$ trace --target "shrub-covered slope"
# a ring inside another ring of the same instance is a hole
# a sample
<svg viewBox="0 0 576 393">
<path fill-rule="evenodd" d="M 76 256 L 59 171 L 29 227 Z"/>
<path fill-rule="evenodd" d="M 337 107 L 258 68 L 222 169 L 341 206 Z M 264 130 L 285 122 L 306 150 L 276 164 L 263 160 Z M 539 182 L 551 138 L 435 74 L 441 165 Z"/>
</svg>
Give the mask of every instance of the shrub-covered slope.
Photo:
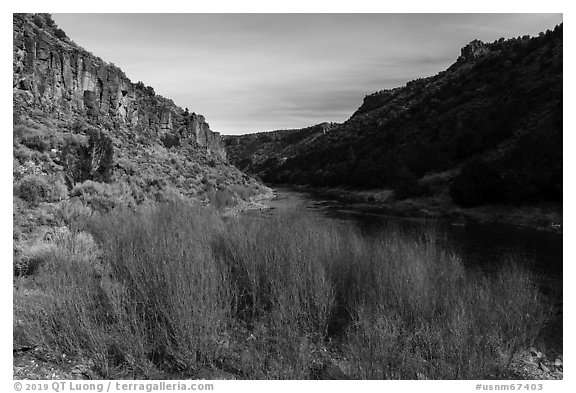
<svg viewBox="0 0 576 393">
<path fill-rule="evenodd" d="M 462 49 L 462 54 L 453 65 L 435 76 L 411 81 L 406 86 L 378 92 L 366 97 L 362 105 L 346 122 L 312 138 L 303 135 L 297 140 L 276 136 L 273 148 L 269 143 L 256 150 L 244 148 L 254 136 L 236 137 L 234 143 L 227 142 L 227 149 L 233 162 L 258 175 L 268 182 L 302 184 L 316 186 L 342 186 L 354 188 L 395 188 L 399 197 L 427 194 L 431 191 L 421 180 L 424 176 L 451 170 L 452 175 L 440 190 L 446 191 L 449 185 L 451 198 L 461 206 L 474 206 L 492 202 L 521 203 L 548 200 L 559 201 L 562 197 L 562 43 L 563 29 L 562 25 L 537 37 L 523 37 L 486 44 L 475 40 Z M 261 161 L 274 162 L 270 167 L 243 164 L 256 156 Z"/>
<path fill-rule="evenodd" d="M 154 89 L 139 82 L 133 84 L 118 67 L 107 63 L 75 44 L 55 23 L 49 14 L 13 14 L 13 160 L 15 235 L 17 239 L 41 228 L 62 225 L 60 210 L 73 208 L 78 210 L 107 211 L 118 205 L 134 206 L 145 202 L 184 197 L 220 206 L 231 206 L 260 192 L 258 183 L 229 164 L 220 135 L 210 129 L 203 116 L 178 107 L 170 100 L 155 94 Z"/>
<path fill-rule="evenodd" d="M 300 146 L 312 143 L 319 137 L 329 132 L 338 125 L 335 123 L 322 123 L 317 125 L 301 129 L 297 129 L 281 130 L 236 136 L 223 136 L 223 140 L 227 150 L 229 158 L 239 169 L 260 175 L 265 178 L 274 173 L 285 162 L 287 158 L 298 153 Z"/>
</svg>

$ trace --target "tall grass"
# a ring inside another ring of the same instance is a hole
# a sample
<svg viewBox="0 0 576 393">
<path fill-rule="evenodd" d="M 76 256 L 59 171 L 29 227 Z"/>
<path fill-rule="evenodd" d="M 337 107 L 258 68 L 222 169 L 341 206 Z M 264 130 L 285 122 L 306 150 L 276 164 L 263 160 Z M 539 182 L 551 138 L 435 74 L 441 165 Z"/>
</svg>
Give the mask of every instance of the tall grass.
<svg viewBox="0 0 576 393">
<path fill-rule="evenodd" d="M 15 296 L 15 320 L 21 321 L 17 339 L 41 344 L 51 350 L 93 359 L 104 377 L 124 376 L 149 377 L 158 372 L 186 371 L 192 375 L 201 366 L 230 367 L 242 378 L 309 378 L 316 363 L 328 361 L 325 349 L 338 350 L 352 378 L 500 378 L 516 350 L 530 345 L 550 314 L 528 271 L 509 261 L 495 276 L 464 269 L 461 259 L 441 244 L 434 233 L 411 235 L 394 229 L 370 240 L 349 227 L 323 223 L 304 215 L 282 214 L 266 221 L 246 217 L 224 221 L 210 210 L 177 202 L 132 210 L 119 210 L 91 218 L 85 231 L 61 235 L 51 257 L 38 270 L 36 283 L 38 296 Z"/>
<path fill-rule="evenodd" d="M 331 254 L 332 232 L 321 230 L 310 221 L 300 217 L 281 215 L 273 221 L 259 221 L 248 218 L 230 221 L 224 230 L 213 241 L 214 256 L 226 267 L 236 302 L 233 308 L 234 318 L 256 333 L 251 344 L 253 350 L 248 357 L 251 364 L 251 371 L 256 377 L 297 378 L 307 378 L 311 352 L 310 344 L 320 342 L 326 337 L 329 318 L 334 299 L 334 293 L 324 263 Z M 280 364 L 271 364 L 281 359 Z"/>
<path fill-rule="evenodd" d="M 82 239 L 92 239 L 92 235 L 82 232 L 58 240 L 56 252 L 50 263 L 44 264 L 40 279 L 49 290 L 54 303 L 40 316 L 28 316 L 30 320 L 35 319 L 45 328 L 36 330 L 42 337 L 43 345 L 57 348 L 61 351 L 97 360 L 102 375 L 110 375 L 113 369 L 130 369 L 141 376 L 146 376 L 158 368 L 168 371 L 180 371 L 210 361 L 211 356 L 218 354 L 218 343 L 229 319 L 230 300 L 224 271 L 216 266 L 210 250 L 210 239 L 217 228 L 210 213 L 202 209 L 173 204 L 152 208 L 143 208 L 138 212 L 120 211 L 93 219 L 89 229 L 100 246 L 99 252 L 85 245 Z"/>
<path fill-rule="evenodd" d="M 170 367 L 185 368 L 196 363 L 208 362 L 211 356 L 218 353 L 218 341 L 226 328 L 232 301 L 225 270 L 218 267 L 210 251 L 210 241 L 218 227 L 212 220 L 210 214 L 199 208 L 188 209 L 180 204 L 171 204 L 153 208 L 145 209 L 135 215 L 125 211 L 101 218 L 93 223 L 91 231 L 103 246 L 104 258 L 110 270 L 105 289 L 111 299 L 115 325 L 121 327 L 120 338 L 130 337 L 131 341 L 124 351 L 144 355 L 155 364 L 162 363 Z"/>
<path fill-rule="evenodd" d="M 500 377 L 517 349 L 531 345 L 551 314 L 529 272 L 513 261 L 507 261 L 496 275 L 491 277 L 474 270 L 464 271 L 460 257 L 438 247 L 434 236 L 422 241 L 397 236 L 380 240 L 375 248 L 375 261 L 371 270 L 373 279 L 367 283 L 362 298 L 354 309 L 354 320 L 347 330 L 349 352 L 356 376 L 369 379 L 392 378 L 408 379 L 413 378 L 455 379 L 494 378 Z"/>
</svg>

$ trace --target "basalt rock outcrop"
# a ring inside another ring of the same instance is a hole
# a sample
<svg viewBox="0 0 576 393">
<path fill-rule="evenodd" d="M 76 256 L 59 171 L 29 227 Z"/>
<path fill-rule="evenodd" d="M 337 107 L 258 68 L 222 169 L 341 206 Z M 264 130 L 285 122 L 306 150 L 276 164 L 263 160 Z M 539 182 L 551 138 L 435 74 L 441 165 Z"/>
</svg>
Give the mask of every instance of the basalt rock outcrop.
<svg viewBox="0 0 576 393">
<path fill-rule="evenodd" d="M 226 154 L 219 133 L 211 131 L 203 116 L 183 110 L 171 100 L 155 94 L 154 89 L 139 82 L 134 84 L 118 67 L 107 63 L 78 46 L 58 28 L 48 14 L 13 14 L 13 73 L 14 109 L 15 115 L 34 108 L 61 119 L 70 119 L 75 115 L 80 115 L 97 122 L 109 122 L 116 126 L 123 125 L 157 138 L 175 140 L 179 144 L 189 144 L 205 150 L 216 157 L 224 158 Z"/>
<path fill-rule="evenodd" d="M 153 88 L 141 82 L 133 83 L 120 68 L 101 59 L 75 44 L 55 23 L 50 14 L 13 14 L 13 177 L 15 238 L 25 241 L 42 229 L 58 221 L 58 209 L 79 209 L 91 214 L 95 211 L 105 213 L 116 207 L 133 207 L 143 204 L 182 199 L 220 208 L 250 205 L 252 197 L 269 191 L 253 178 L 243 173 L 229 162 L 220 134 L 211 130 L 203 115 L 179 107 L 171 100 L 156 94 Z M 52 215 L 48 221 L 42 209 L 50 211 Z"/>
<path fill-rule="evenodd" d="M 490 52 L 490 50 L 486 44 L 479 40 L 474 40 L 461 49 L 461 55 L 458 60 L 461 61 L 469 61 L 477 59 L 486 54 Z"/>
</svg>

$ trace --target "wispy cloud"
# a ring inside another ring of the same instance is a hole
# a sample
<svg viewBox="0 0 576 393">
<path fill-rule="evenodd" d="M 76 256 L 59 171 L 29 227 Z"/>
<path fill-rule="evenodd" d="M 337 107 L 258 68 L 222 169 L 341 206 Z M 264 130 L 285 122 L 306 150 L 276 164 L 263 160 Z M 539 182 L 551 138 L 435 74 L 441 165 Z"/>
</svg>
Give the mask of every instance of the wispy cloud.
<svg viewBox="0 0 576 393">
<path fill-rule="evenodd" d="M 444 69 L 457 59 L 461 47 L 473 39 L 492 41 L 498 38 L 529 34 L 534 35 L 562 21 L 562 14 L 242 14 L 55 14 L 54 19 L 76 42 L 104 59 L 120 66 L 134 82 L 140 80 L 155 88 L 156 92 L 172 99 L 179 105 L 206 116 L 213 130 L 233 134 L 275 129 L 304 127 L 324 121 L 345 121 L 361 103 L 363 96 L 382 89 L 399 86 L 414 78 L 430 76 Z"/>
</svg>

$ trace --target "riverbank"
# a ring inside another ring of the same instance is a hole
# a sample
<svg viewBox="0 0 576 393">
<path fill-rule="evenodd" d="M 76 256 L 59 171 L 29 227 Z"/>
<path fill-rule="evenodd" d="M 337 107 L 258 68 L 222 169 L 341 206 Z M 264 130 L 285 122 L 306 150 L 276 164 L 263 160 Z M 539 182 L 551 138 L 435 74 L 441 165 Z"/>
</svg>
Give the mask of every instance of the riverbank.
<svg viewBox="0 0 576 393">
<path fill-rule="evenodd" d="M 226 217 L 235 217 L 239 214 L 243 212 L 258 210 L 266 210 L 270 208 L 269 206 L 264 203 L 266 200 L 270 200 L 274 198 L 276 194 L 273 189 L 265 186 L 262 186 L 259 188 L 261 192 L 248 198 L 245 200 L 239 200 L 235 206 L 224 208 L 221 214 Z"/>
<path fill-rule="evenodd" d="M 392 230 L 370 239 L 351 226 L 335 225 L 303 212 L 284 212 L 264 221 L 245 216 L 224 221 L 215 210 L 179 201 L 127 209 L 120 209 L 89 218 L 83 226 L 54 236 L 52 247 L 35 256 L 35 269 L 23 270 L 14 278 L 14 322 L 15 374 L 27 373 L 27 356 L 35 353 L 68 368 L 70 373 L 105 379 L 179 377 L 200 378 L 206 369 L 223 371 L 238 379 L 314 379 L 337 375 L 349 379 L 514 379 L 510 365 L 520 351 L 534 345 L 552 314 L 548 299 L 540 294 L 535 275 L 524 267 L 520 256 L 491 277 L 479 271 L 465 269 L 461 257 L 435 240 L 433 232 L 409 234 Z M 78 369 L 87 364 L 91 370 Z"/>
<path fill-rule="evenodd" d="M 493 224 L 501 224 L 542 231 L 562 233 L 563 225 L 562 204 L 546 203 L 519 206 L 511 205 L 488 205 L 471 208 L 462 208 L 453 203 L 446 193 L 434 196 L 399 200 L 394 197 L 394 191 L 385 189 L 367 190 L 352 190 L 341 188 L 321 188 L 287 185 L 277 185 L 281 187 L 337 199 L 338 201 L 350 204 L 350 208 L 357 208 L 367 210 L 373 209 L 385 212 L 390 215 L 401 217 L 435 218 L 447 220 L 456 225 L 464 225 L 468 223 Z"/>
</svg>

